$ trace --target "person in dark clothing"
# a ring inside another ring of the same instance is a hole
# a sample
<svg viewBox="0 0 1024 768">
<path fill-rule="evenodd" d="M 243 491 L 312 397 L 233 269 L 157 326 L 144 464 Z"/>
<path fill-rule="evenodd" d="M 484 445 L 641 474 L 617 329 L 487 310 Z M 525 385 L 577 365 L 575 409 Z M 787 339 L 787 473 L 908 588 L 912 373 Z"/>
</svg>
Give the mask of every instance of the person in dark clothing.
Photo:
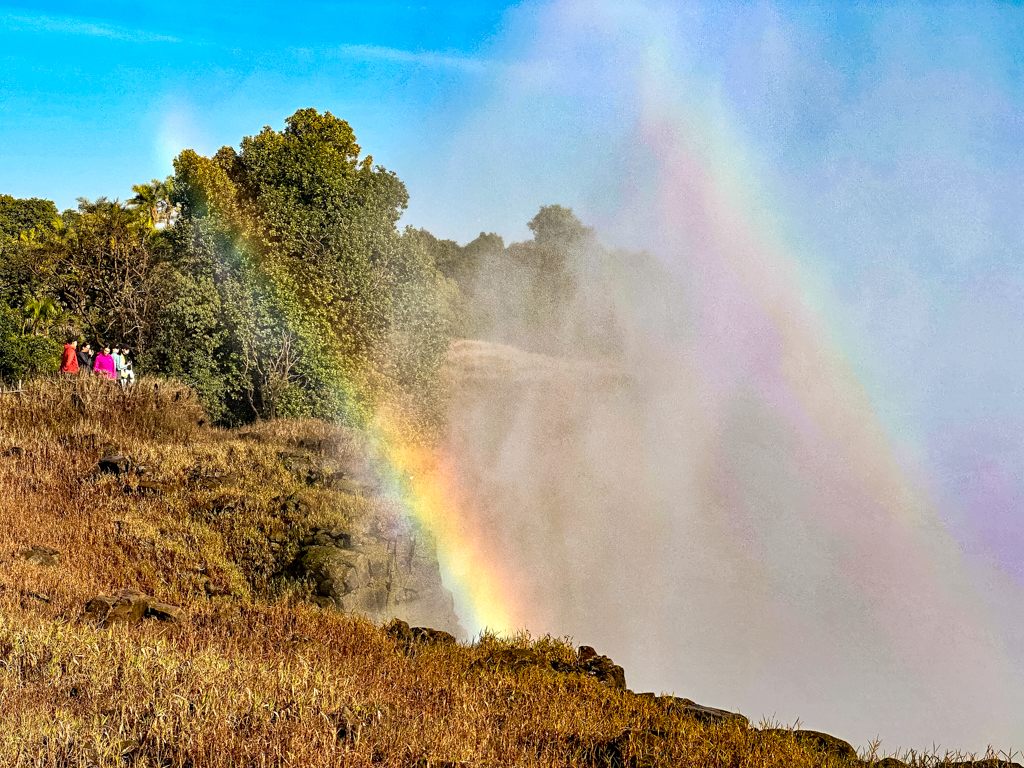
<svg viewBox="0 0 1024 768">
<path fill-rule="evenodd" d="M 94 356 L 90 343 L 85 343 L 78 348 L 77 354 L 79 370 L 86 373 L 91 373 L 93 369 Z"/>
</svg>

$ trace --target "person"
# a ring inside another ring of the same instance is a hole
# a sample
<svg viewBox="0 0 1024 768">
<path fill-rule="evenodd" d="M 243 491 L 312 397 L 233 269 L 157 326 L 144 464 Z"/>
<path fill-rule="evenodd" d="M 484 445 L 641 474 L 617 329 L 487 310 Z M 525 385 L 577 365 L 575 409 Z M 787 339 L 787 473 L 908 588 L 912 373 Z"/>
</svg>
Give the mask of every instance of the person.
<svg viewBox="0 0 1024 768">
<path fill-rule="evenodd" d="M 127 347 L 121 350 L 122 366 L 119 371 L 119 382 L 123 388 L 127 388 L 134 384 L 135 377 L 132 362 L 130 358 L 130 351 Z"/>
<path fill-rule="evenodd" d="M 110 347 L 104 347 L 102 353 L 97 355 L 95 359 L 93 369 L 98 375 L 103 376 L 111 380 L 116 380 L 116 370 Z"/>
<path fill-rule="evenodd" d="M 115 379 L 119 381 L 124 364 L 124 357 L 122 356 L 120 348 L 113 348 L 112 353 L 115 369 Z"/>
<path fill-rule="evenodd" d="M 77 358 L 80 372 L 87 374 L 93 370 L 94 355 L 90 344 L 86 342 L 78 349 Z"/>
<path fill-rule="evenodd" d="M 74 375 L 79 373 L 79 366 L 77 354 L 77 340 L 72 340 L 64 345 L 60 363 L 60 373 L 67 375 Z"/>
</svg>

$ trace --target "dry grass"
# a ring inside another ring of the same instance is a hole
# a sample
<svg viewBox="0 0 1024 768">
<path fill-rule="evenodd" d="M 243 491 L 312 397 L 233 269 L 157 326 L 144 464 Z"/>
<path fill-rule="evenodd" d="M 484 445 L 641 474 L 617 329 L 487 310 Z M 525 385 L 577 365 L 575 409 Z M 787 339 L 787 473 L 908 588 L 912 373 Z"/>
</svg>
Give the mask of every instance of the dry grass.
<svg viewBox="0 0 1024 768">
<path fill-rule="evenodd" d="M 790 735 L 731 726 L 710 727 L 668 712 L 658 702 L 611 689 L 586 676 L 556 673 L 547 665 L 500 671 L 483 662 L 499 647 L 530 646 L 543 658 L 567 661 L 575 651 L 563 641 L 483 638 L 475 645 L 424 647 L 410 656 L 370 622 L 306 604 L 297 589 L 282 588 L 273 578 L 298 538 L 312 525 L 351 522 L 373 499 L 308 487 L 283 466 L 278 453 L 303 447 L 355 461 L 360 436 L 314 422 L 277 422 L 231 433 L 206 426 L 196 400 L 180 385 L 143 382 L 129 394 L 89 380 L 36 382 L 21 395 L 0 395 L 0 681 L 0 766 L 48 766 L 396 766 L 841 766 L 849 763 L 802 748 Z M 186 608 L 189 618 L 182 626 L 151 624 L 98 630 L 83 618 L 83 605 L 92 595 L 135 588 Z M 160 485 L 160 493 L 138 494 L 132 484 L 93 472 L 99 453 L 114 446 L 147 467 L 143 477 Z M 63 554 L 56 567 L 30 564 L 20 554 L 31 545 L 51 546 Z M 300 499 L 301 515 L 285 502 Z M 919 766 L 938 762 L 934 757 L 917 759 Z"/>
</svg>

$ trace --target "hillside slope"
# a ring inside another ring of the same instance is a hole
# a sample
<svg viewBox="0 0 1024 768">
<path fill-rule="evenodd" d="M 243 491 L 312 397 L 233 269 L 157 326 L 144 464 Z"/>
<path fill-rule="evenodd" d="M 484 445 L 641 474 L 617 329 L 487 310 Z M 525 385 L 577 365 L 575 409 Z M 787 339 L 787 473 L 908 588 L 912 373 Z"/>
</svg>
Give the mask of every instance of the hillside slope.
<svg viewBox="0 0 1024 768">
<path fill-rule="evenodd" d="M 363 435 L 317 422 L 271 422 L 232 432 L 208 427 L 190 391 L 170 383 L 143 384 L 127 395 L 96 381 L 33 383 L 22 393 L 0 395 L 0 604 L 0 765 L 23 766 L 478 766 L 848 766 L 856 763 L 845 743 L 810 733 L 748 727 L 746 720 L 680 699 L 630 693 L 612 661 L 563 640 L 483 637 L 471 645 L 454 641 L 461 631 L 427 539 L 409 527 L 371 469 Z M 417 630 L 391 618 L 434 625 L 432 630 Z"/>
</svg>

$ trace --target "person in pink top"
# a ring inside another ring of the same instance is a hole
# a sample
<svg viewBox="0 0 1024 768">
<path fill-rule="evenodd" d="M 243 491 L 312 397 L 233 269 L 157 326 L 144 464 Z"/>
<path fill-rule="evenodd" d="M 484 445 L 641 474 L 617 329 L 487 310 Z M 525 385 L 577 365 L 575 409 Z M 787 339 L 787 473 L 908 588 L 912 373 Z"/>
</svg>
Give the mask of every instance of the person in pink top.
<svg viewBox="0 0 1024 768">
<path fill-rule="evenodd" d="M 105 376 L 112 380 L 116 380 L 116 372 L 115 363 L 109 347 L 105 347 L 102 352 L 96 356 L 94 363 L 94 370 L 97 374 Z"/>
</svg>

